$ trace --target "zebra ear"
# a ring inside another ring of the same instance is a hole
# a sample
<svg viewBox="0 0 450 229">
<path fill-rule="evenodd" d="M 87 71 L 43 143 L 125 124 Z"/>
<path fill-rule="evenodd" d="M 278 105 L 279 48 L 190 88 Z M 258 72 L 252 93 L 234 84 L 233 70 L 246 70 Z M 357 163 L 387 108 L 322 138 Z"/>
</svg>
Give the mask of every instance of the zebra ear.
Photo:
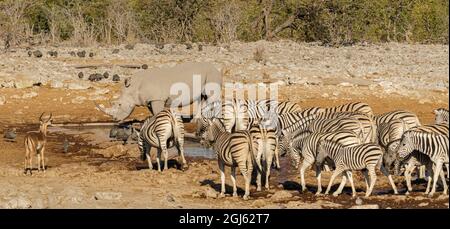
<svg viewBox="0 0 450 229">
<path fill-rule="evenodd" d="M 433 112 L 434 114 L 438 114 L 438 110 L 436 109 L 434 109 Z"/>
</svg>

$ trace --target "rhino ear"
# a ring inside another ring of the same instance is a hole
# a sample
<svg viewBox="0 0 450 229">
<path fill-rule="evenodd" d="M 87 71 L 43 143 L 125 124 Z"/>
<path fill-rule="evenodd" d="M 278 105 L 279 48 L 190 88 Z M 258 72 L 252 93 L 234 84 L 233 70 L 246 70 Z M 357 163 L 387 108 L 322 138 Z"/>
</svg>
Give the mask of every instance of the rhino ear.
<svg viewBox="0 0 450 229">
<path fill-rule="evenodd" d="M 131 77 L 127 77 L 129 78 L 126 78 L 124 82 L 126 88 L 127 87 L 128 88 L 131 84 Z"/>
</svg>

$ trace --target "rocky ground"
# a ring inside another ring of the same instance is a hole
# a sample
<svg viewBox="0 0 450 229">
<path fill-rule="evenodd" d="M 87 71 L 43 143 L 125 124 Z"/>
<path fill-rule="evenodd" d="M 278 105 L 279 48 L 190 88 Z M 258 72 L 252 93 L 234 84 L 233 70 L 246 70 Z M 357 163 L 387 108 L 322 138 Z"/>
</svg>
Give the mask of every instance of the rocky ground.
<svg viewBox="0 0 450 229">
<path fill-rule="evenodd" d="M 93 102 L 105 103 L 117 97 L 124 79 L 143 68 L 167 66 L 186 61 L 209 61 L 221 69 L 226 69 L 226 82 L 255 83 L 278 83 L 280 98 L 297 102 L 302 106 L 329 106 L 350 101 L 363 101 L 369 103 L 377 114 L 396 109 L 407 109 L 417 113 L 423 124 L 432 123 L 434 118 L 431 111 L 438 107 L 448 107 L 448 78 L 449 70 L 448 45 L 412 45 L 395 43 L 334 48 L 311 43 L 297 43 L 289 41 L 269 42 L 262 41 L 251 43 L 236 43 L 218 46 L 194 44 L 192 46 L 167 44 L 163 47 L 146 44 L 137 44 L 133 47 L 45 47 L 19 48 L 12 52 L 0 54 L 0 135 L 10 128 L 17 128 L 18 136 L 15 143 L 0 138 L 0 207 L 11 208 L 284 208 L 448 208 L 448 196 L 440 196 L 430 199 L 423 195 L 424 183 L 418 180 L 415 185 L 419 191 L 409 196 L 391 194 L 386 179 L 380 175 L 376 194 L 369 198 L 362 198 L 364 187 L 358 178 L 359 199 L 350 198 L 348 187 L 340 197 L 314 196 L 315 182 L 313 171 L 309 171 L 308 179 L 309 193 L 299 193 L 298 174 L 283 157 L 282 170 L 273 172 L 270 191 L 257 192 L 252 187 L 252 198 L 248 201 L 231 197 L 217 199 L 220 183 L 216 161 L 206 158 L 188 157 L 190 168 L 185 172 L 172 168 L 162 174 L 146 169 L 146 164 L 140 161 L 136 145 L 132 143 L 125 146 L 100 137 L 93 131 L 65 132 L 55 127 L 51 128 L 47 161 L 48 169 L 46 174 L 35 171 L 31 177 L 22 174 L 24 148 L 23 139 L 25 132 L 37 128 L 37 120 L 41 112 L 53 112 L 55 123 L 110 122 L 110 118 L 96 109 Z M 135 110 L 130 118 L 143 119 L 150 113 L 142 107 Z M 93 73 L 105 74 L 109 76 L 93 83 L 88 79 Z M 70 146 L 67 154 L 62 151 L 63 138 L 69 138 Z M 325 173 L 322 184 L 327 184 L 330 173 Z M 55 50 L 59 53 L 54 58 L 46 52 Z M 238 186 L 243 188 L 243 179 L 238 175 Z M 403 190 L 402 178 L 398 177 L 396 181 Z M 41 50 L 42 57 L 35 57 L 35 50 Z M 255 50 L 264 48 L 261 55 L 255 55 Z M 112 81 L 115 74 L 120 77 L 120 82 Z M 86 50 L 85 57 L 81 54 L 77 55 L 82 50 Z"/>
</svg>

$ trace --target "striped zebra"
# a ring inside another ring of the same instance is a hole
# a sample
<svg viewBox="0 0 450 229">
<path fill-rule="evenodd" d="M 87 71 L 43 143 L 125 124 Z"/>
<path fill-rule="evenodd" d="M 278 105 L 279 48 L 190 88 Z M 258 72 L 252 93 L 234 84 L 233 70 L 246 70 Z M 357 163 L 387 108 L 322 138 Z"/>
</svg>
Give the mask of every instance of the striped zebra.
<svg viewBox="0 0 450 229">
<path fill-rule="evenodd" d="M 161 167 L 160 163 L 161 157 L 161 152 L 164 156 L 164 170 L 168 170 L 168 147 L 171 147 L 175 145 L 178 150 L 183 170 L 188 168 L 184 155 L 184 126 L 181 117 L 169 109 L 165 109 L 155 115 L 156 116 L 149 117 L 145 120 L 139 132 L 135 131 L 138 137 L 138 144 L 143 160 L 147 159 L 149 168 L 153 170 L 150 154 L 151 148 L 153 147 L 157 148 L 158 152 L 156 159 L 159 173 L 161 171 Z"/>
<path fill-rule="evenodd" d="M 214 118 L 211 120 L 208 119 L 208 129 L 204 134 L 203 138 L 210 142 L 213 146 L 213 150 L 217 153 L 219 169 L 221 174 L 221 190 L 220 197 L 225 197 L 225 166 L 231 167 L 231 179 L 233 183 L 233 196 L 237 196 L 236 177 L 236 167 L 238 167 L 242 174 L 245 180 L 245 193 L 243 197 L 246 200 L 249 196 L 250 183 L 253 169 L 255 165 L 260 173 L 262 169 L 259 167 L 254 154 L 252 140 L 249 131 L 237 131 L 233 133 L 227 132 L 224 125 L 220 119 Z"/>
<path fill-rule="evenodd" d="M 410 129 L 414 131 L 419 131 L 428 133 L 432 133 L 441 134 L 446 136 L 449 137 L 449 128 L 447 124 L 431 124 L 427 125 L 424 125 L 412 128 Z M 421 166 L 420 169 L 419 173 L 419 177 L 425 177 L 425 166 Z M 448 164 L 446 164 L 447 176 L 449 176 L 449 169 Z M 397 169 L 399 168 L 399 164 L 397 164 Z"/>
<path fill-rule="evenodd" d="M 431 190 L 429 194 L 430 197 L 433 196 L 436 190 L 436 186 L 437 180 L 439 176 L 443 179 L 445 179 L 443 173 L 441 173 L 443 163 L 444 164 L 448 165 L 449 161 L 449 141 L 448 136 L 432 133 L 428 133 L 420 131 L 409 130 L 403 134 L 403 136 L 399 145 L 398 155 L 401 160 L 406 158 L 415 150 L 416 150 L 430 157 L 433 164 L 433 185 Z M 444 194 L 447 194 L 447 186 L 444 181 Z"/>
<path fill-rule="evenodd" d="M 413 113 L 408 111 L 402 110 L 395 110 L 397 111 L 392 111 L 388 112 L 378 115 L 374 116 L 374 120 L 377 127 L 378 127 L 383 123 L 387 123 L 393 120 L 397 120 L 400 119 L 404 122 L 405 126 L 409 129 L 415 127 L 420 126 L 421 124 L 416 114 Z"/>
<path fill-rule="evenodd" d="M 338 132 L 326 133 L 313 133 L 306 137 L 299 135 L 290 142 L 290 150 L 294 152 L 290 154 L 299 154 L 303 159 L 300 169 L 300 175 L 302 191 L 306 191 L 305 178 L 305 171 L 311 167 L 315 163 L 317 154 L 317 147 L 320 141 L 324 140 L 328 140 L 339 143 L 345 147 L 360 145 L 361 141 L 355 133 L 350 131 L 336 131 Z M 315 166 L 316 175 L 317 181 L 317 189 L 316 196 L 322 192 L 321 177 L 321 167 Z M 343 184 L 345 185 L 345 181 Z"/>
<path fill-rule="evenodd" d="M 445 123 L 448 124 L 449 122 L 449 110 L 444 108 L 437 108 L 439 109 L 435 109 L 433 112 L 435 115 L 435 123 L 437 124 L 441 124 Z"/>
<path fill-rule="evenodd" d="M 331 177 L 325 194 L 328 194 L 335 179 L 339 175 L 343 174 L 350 182 L 352 189 L 353 196 L 356 196 L 356 190 L 355 190 L 352 176 L 348 173 L 349 171 L 362 170 L 366 181 L 366 197 L 370 196 L 377 179 L 376 168 L 381 165 L 382 155 L 383 153 L 381 148 L 377 144 L 369 143 L 349 147 L 345 147 L 338 143 L 327 140 L 321 141 L 317 149 L 316 165 L 321 165 L 327 156 L 335 163 L 335 169 Z M 334 192 L 337 196 L 339 193 Z"/>
<path fill-rule="evenodd" d="M 433 174 L 433 163 L 430 159 L 430 157 L 424 154 L 417 151 L 413 151 L 405 160 L 405 169 L 404 173 L 405 179 L 407 186 L 407 190 L 406 195 L 408 195 L 411 191 L 412 193 L 412 187 L 411 183 L 412 177 L 411 175 L 414 170 L 418 167 L 420 167 L 425 166 L 427 173 L 428 171 L 427 176 L 428 180 L 426 189 L 425 194 L 429 194 L 430 191 Z M 441 175 L 440 175 L 442 183 L 446 186 L 446 182 L 443 175 Z M 443 173 L 442 169 L 440 173 L 441 173 L 444 174 Z"/>
<path fill-rule="evenodd" d="M 374 116 L 372 108 L 366 103 L 360 102 L 352 102 L 332 107 L 326 108 L 321 112 L 328 113 L 334 113 L 351 112 L 364 114 L 371 118 Z"/>
<path fill-rule="evenodd" d="M 359 121 L 353 118 L 349 117 L 340 117 L 333 119 L 316 119 L 309 122 L 307 121 L 303 122 L 302 125 L 297 125 L 291 126 L 287 128 L 283 131 L 283 135 L 290 135 L 288 133 L 302 132 L 303 131 L 308 130 L 312 132 L 327 133 L 343 130 L 353 131 L 360 138 L 363 143 L 368 138 L 364 134 L 363 127 Z"/>
<path fill-rule="evenodd" d="M 265 187 L 268 191 L 270 189 L 269 180 L 271 167 L 272 165 L 273 159 L 275 159 L 275 165 L 277 169 L 280 169 L 279 157 L 278 152 L 278 139 L 275 133 L 275 130 L 267 129 L 260 127 L 260 125 L 253 125 L 250 129 L 250 134 L 252 137 L 254 147 L 253 151 L 257 152 L 256 157 L 256 161 L 262 169 L 262 173 L 264 173 L 265 177 Z M 261 173 L 257 173 L 257 191 L 261 191 Z"/>
</svg>

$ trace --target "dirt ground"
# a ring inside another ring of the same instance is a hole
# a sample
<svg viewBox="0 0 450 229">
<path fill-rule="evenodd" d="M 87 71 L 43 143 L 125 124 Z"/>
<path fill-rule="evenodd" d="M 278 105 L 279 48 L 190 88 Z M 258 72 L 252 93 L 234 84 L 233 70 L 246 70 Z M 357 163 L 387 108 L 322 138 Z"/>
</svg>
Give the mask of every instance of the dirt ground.
<svg viewBox="0 0 450 229">
<path fill-rule="evenodd" d="M 46 159 L 47 170 L 45 173 L 36 171 L 31 175 L 23 175 L 24 149 L 23 139 L 26 132 L 38 129 L 37 121 L 41 112 L 53 112 L 54 124 L 73 123 L 110 122 L 110 118 L 96 109 L 92 98 L 73 102 L 75 97 L 86 98 L 101 95 L 97 102 L 105 104 L 117 94 L 122 84 L 92 83 L 93 87 L 82 90 L 73 90 L 61 88 L 53 88 L 48 85 L 35 86 L 27 88 L 0 88 L 0 95 L 8 100 L 0 106 L 0 135 L 10 128 L 17 128 L 18 135 L 15 143 L 0 139 L 0 208 L 348 208 L 352 207 L 369 208 L 449 208 L 448 195 L 441 195 L 441 188 L 435 197 L 429 198 L 423 194 L 426 185 L 424 180 L 415 180 L 414 185 L 415 192 L 408 196 L 404 195 L 406 186 L 402 177 L 394 177 L 401 195 L 393 195 L 386 178 L 379 174 L 374 194 L 368 198 L 364 198 L 365 187 L 360 175 L 355 176 L 358 194 L 358 198 L 352 198 L 348 184 L 339 197 L 327 196 L 315 196 L 316 182 L 313 170 L 308 171 L 306 178 L 308 190 L 305 194 L 300 191 L 299 174 L 290 164 L 287 157 L 281 160 L 281 171 L 273 170 L 270 181 L 271 189 L 257 192 L 255 185 L 251 185 L 251 198 L 247 201 L 228 195 L 224 198 L 216 198 L 220 188 L 220 177 L 216 160 L 207 158 L 187 156 L 189 169 L 185 171 L 178 170 L 176 160 L 170 161 L 170 169 L 161 173 L 148 169 L 146 163 L 140 160 L 136 144 L 131 142 L 124 146 L 119 142 L 109 142 L 109 139 L 98 139 L 96 133 L 87 131 L 78 133 L 59 131 L 57 126 L 50 129 Z M 280 99 L 298 102 L 302 107 L 317 106 L 331 106 L 352 101 L 360 101 L 369 103 L 376 114 L 398 109 L 405 109 L 416 113 L 423 124 L 433 123 L 434 119 L 433 109 L 440 107 L 448 107 L 448 85 L 446 90 L 434 90 L 427 88 L 405 89 L 408 93 L 393 91 L 388 93 L 380 86 L 359 85 L 355 86 L 336 85 L 329 80 L 323 80 L 330 83 L 284 85 L 279 88 Z M 129 119 L 142 120 L 150 114 L 145 107 L 140 107 L 135 109 Z M 97 153 L 108 147 L 117 147 L 124 152 L 107 156 Z M 237 179 L 239 196 L 243 195 L 243 178 L 239 175 Z M 324 172 L 322 183 L 325 190 L 331 172 Z M 68 152 L 63 152 L 63 142 L 66 137 L 70 143 Z M 448 70 L 448 59 L 436 64 Z M 227 175 L 227 193 L 231 194 L 231 181 Z M 193 131 L 193 124 L 186 123 L 187 131 Z M 81 64 L 72 60 L 66 60 L 70 63 Z M 332 190 L 338 188 L 336 183 Z"/>
</svg>

